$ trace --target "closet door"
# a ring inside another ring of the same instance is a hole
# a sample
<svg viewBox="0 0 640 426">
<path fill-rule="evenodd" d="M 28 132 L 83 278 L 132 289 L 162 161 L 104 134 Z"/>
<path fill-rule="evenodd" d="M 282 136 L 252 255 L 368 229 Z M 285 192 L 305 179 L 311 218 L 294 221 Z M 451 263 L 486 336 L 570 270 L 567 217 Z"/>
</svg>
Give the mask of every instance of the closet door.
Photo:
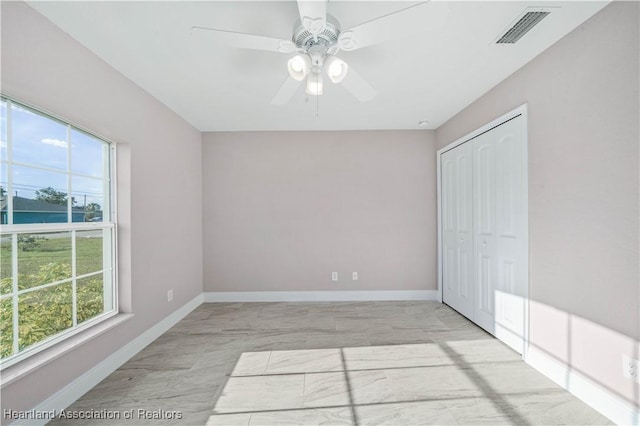
<svg viewBox="0 0 640 426">
<path fill-rule="evenodd" d="M 527 169 L 526 136 L 524 119 L 521 115 L 495 129 L 496 133 L 496 233 L 497 287 L 495 305 L 495 335 L 520 353 L 524 351 L 525 317 L 525 310 L 528 293 L 528 237 L 527 182 L 526 177 Z"/>
<path fill-rule="evenodd" d="M 490 333 L 494 334 L 495 326 L 494 322 L 495 306 L 495 298 L 494 293 L 497 287 L 495 230 L 496 226 L 495 205 L 496 196 L 495 191 L 495 141 L 491 130 L 479 136 L 472 141 L 473 151 L 473 196 L 474 262 L 474 309 L 473 318 L 475 322 Z"/>
<path fill-rule="evenodd" d="M 442 155 L 441 162 L 443 249 L 443 301 L 456 310 L 467 317 L 473 320 L 473 258 L 472 175 L 472 143 L 466 143 L 456 147 Z"/>
<path fill-rule="evenodd" d="M 519 116 L 485 133 L 473 140 L 474 226 L 474 275 L 475 299 L 473 316 L 476 323 L 521 353 L 524 345 L 524 324 L 528 277 L 526 174 L 526 151 L 524 118 Z"/>
</svg>

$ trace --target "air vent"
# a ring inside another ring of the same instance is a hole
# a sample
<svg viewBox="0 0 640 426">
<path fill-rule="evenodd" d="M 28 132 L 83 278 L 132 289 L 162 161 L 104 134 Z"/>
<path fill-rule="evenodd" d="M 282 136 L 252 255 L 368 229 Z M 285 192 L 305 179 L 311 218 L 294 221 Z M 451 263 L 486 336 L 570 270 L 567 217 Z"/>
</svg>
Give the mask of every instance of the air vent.
<svg viewBox="0 0 640 426">
<path fill-rule="evenodd" d="M 511 44 L 515 43 L 550 13 L 549 11 L 528 11 L 501 37 L 495 42 L 498 44 Z"/>
</svg>

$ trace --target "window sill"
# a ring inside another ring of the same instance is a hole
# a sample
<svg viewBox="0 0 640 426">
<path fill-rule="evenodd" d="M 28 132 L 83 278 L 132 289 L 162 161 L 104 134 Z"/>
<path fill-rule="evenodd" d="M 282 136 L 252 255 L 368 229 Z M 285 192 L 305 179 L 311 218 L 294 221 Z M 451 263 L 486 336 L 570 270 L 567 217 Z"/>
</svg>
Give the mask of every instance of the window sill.
<svg viewBox="0 0 640 426">
<path fill-rule="evenodd" d="M 70 337 L 52 346 L 25 359 L 3 369 L 1 373 L 1 386 L 2 388 L 29 374 L 43 366 L 64 355 L 75 349 L 79 346 L 86 343 L 120 325 L 132 318 L 134 314 L 129 314 L 119 313 L 99 323 L 84 331 Z"/>
</svg>

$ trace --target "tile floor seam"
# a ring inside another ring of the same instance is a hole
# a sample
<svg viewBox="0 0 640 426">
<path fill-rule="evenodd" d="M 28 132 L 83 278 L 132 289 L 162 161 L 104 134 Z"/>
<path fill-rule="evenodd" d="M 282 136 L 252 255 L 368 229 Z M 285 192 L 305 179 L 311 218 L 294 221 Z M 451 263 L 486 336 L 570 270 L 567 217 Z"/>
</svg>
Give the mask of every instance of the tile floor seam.
<svg viewBox="0 0 640 426">
<path fill-rule="evenodd" d="M 345 382 L 347 386 L 347 390 L 349 401 L 349 405 L 352 417 L 353 423 L 355 426 L 359 425 L 358 416 L 355 409 L 354 405 L 354 401 L 351 384 L 349 376 L 349 372 L 347 366 L 346 359 L 344 353 L 344 349 L 340 348 L 341 361 L 343 365 L 344 369 L 343 373 Z"/>
<path fill-rule="evenodd" d="M 269 351 L 269 355 L 263 371 L 263 374 L 266 374 L 267 370 L 268 370 L 269 364 L 271 360 L 271 357 L 273 353 L 273 351 Z"/>
<path fill-rule="evenodd" d="M 306 401 L 306 385 L 307 373 L 304 373 L 303 378 L 302 397 L 302 404 L 304 408 Z"/>
<path fill-rule="evenodd" d="M 401 366 L 384 366 L 376 368 L 356 368 L 348 370 L 351 372 L 372 371 L 393 370 L 415 369 L 426 368 L 457 367 L 459 370 L 474 369 L 470 366 L 459 366 L 457 362 L 453 362 L 449 364 L 423 365 Z M 275 376 L 282 376 L 304 374 L 319 374 L 335 372 L 335 373 L 347 371 L 347 370 L 332 370 L 328 371 L 324 370 L 320 371 L 289 372 L 277 373 L 250 374 L 232 375 L 230 377 L 252 377 Z M 490 365 L 495 364 L 492 362 L 475 362 L 470 365 Z M 519 364 L 521 361 L 501 361 L 502 364 Z"/>
</svg>

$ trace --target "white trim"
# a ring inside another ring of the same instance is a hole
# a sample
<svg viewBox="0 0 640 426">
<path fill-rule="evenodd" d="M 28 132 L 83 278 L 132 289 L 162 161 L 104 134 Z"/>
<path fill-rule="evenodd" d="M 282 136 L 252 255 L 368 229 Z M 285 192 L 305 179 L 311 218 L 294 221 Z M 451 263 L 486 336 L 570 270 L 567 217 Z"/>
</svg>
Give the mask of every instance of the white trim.
<svg viewBox="0 0 640 426">
<path fill-rule="evenodd" d="M 115 223 L 103 222 L 75 222 L 71 223 L 44 223 L 28 224 L 6 225 L 2 225 L 2 234 L 17 233 L 51 233 L 75 230 L 86 231 L 105 229 L 110 229 L 115 227 Z"/>
<path fill-rule="evenodd" d="M 526 215 L 526 229 L 523 237 L 525 241 L 526 250 L 527 250 L 526 256 L 527 282 L 525 287 L 524 302 L 524 324 L 523 347 L 522 358 L 525 359 L 528 353 L 530 337 L 530 285 L 531 281 L 530 270 L 530 228 L 529 191 L 529 139 L 528 141 L 529 131 L 528 104 L 524 103 L 519 109 L 524 119 L 524 144 L 525 148 L 524 175 L 524 199 Z"/>
<path fill-rule="evenodd" d="M 115 224 L 110 233 L 111 245 L 111 282 L 113 287 L 111 303 L 112 307 L 121 312 L 119 294 L 120 288 L 118 246 L 119 248 L 118 237 L 118 232 L 117 201 L 118 197 L 117 184 L 117 151 L 115 142 L 108 146 L 109 155 L 107 156 L 109 160 L 109 197 L 105 197 L 109 202 L 109 223 Z M 104 212 L 107 207 L 103 205 L 103 221 L 104 219 Z M 105 270 L 104 263 L 104 253 L 103 256 L 103 271 Z M 103 244 L 104 242 L 104 233 L 103 235 Z"/>
<path fill-rule="evenodd" d="M 442 216 L 441 212 L 442 208 L 441 179 L 441 157 L 442 153 L 438 149 L 437 154 L 437 171 L 436 169 L 437 177 L 437 291 L 438 295 L 437 296 L 439 302 L 443 303 L 443 294 L 442 271 Z"/>
<path fill-rule="evenodd" d="M 72 253 L 72 266 L 72 282 L 72 327 L 78 327 L 77 314 L 77 279 L 76 275 L 77 267 L 77 261 L 76 256 L 77 252 L 76 239 L 76 231 L 72 229 L 71 233 Z"/>
<path fill-rule="evenodd" d="M 249 292 L 204 292 L 204 303 L 229 302 L 310 302 L 333 301 L 399 301 L 422 300 L 438 300 L 437 290 L 399 290 L 395 291 L 293 291 Z"/>
<path fill-rule="evenodd" d="M 527 248 L 527 269 L 529 269 L 529 230 L 528 173 L 529 175 L 528 166 L 528 105 L 525 103 L 449 144 L 439 149 L 436 154 L 437 158 L 437 233 L 437 300 L 443 302 L 442 263 L 442 235 L 441 210 L 442 206 L 441 201 L 441 156 L 446 152 L 520 115 L 524 117 L 525 135 L 525 150 L 526 154 L 524 184 L 525 188 L 525 199 L 527 215 L 527 231 L 524 236 Z M 524 326 L 523 359 L 525 358 L 529 345 L 529 292 L 530 275 L 528 271 L 525 299 L 524 320 Z"/>
<path fill-rule="evenodd" d="M 133 314 L 119 314 L 115 311 L 111 311 L 93 318 L 63 334 L 51 336 L 31 347 L 27 348 L 18 354 L 4 360 L 0 366 L 1 387 L 3 388 L 8 385 L 54 360 L 83 344 L 97 337 L 133 317 Z"/>
<path fill-rule="evenodd" d="M 526 103 L 508 112 L 486 124 L 451 143 L 441 148 L 437 152 L 438 157 L 445 152 L 450 150 L 461 144 L 466 142 L 511 119 L 519 115 L 527 115 L 527 105 Z"/>
<path fill-rule="evenodd" d="M 12 295 L 11 293 L 12 301 L 12 356 L 19 353 L 19 310 L 18 279 L 19 275 L 18 264 L 18 255 L 17 234 L 13 233 L 11 237 L 12 251 Z M 0 369 L 2 368 L 2 364 L 0 364 Z"/>
<path fill-rule="evenodd" d="M 73 224 L 73 189 L 72 185 L 73 179 L 71 171 L 72 171 L 71 157 L 72 157 L 71 150 L 72 152 L 71 130 L 71 126 L 66 124 L 66 133 L 67 145 L 66 149 L 67 153 L 67 169 L 65 174 L 67 175 L 67 206 L 68 222 Z"/>
<path fill-rule="evenodd" d="M 94 367 L 36 406 L 34 410 L 40 412 L 59 411 L 66 408 L 107 377 L 121 366 L 190 313 L 203 302 L 203 295 L 200 294 L 144 332 L 132 341 L 112 354 Z M 43 425 L 47 423 L 47 419 L 39 420 L 30 419 L 16 421 L 10 425 Z"/>
<path fill-rule="evenodd" d="M 13 140 L 12 136 L 13 132 L 12 127 L 12 99 L 6 99 L 6 133 L 7 139 L 6 154 L 6 158 L 4 161 L 6 162 L 7 198 L 7 208 L 6 212 L 7 218 L 7 224 L 2 226 L 13 225 L 13 196 L 14 192 L 12 175 L 13 177 Z"/>
<path fill-rule="evenodd" d="M 632 405 L 593 380 L 572 369 L 564 363 L 548 355 L 536 347 L 529 347 L 525 362 L 546 376 L 560 386 L 605 416 L 618 425 L 636 425 L 640 423 L 640 411 Z"/>
<path fill-rule="evenodd" d="M 5 94 L 0 91 L 0 99 L 5 99 L 5 101 L 9 101 L 16 104 L 20 107 L 29 109 L 39 115 L 44 115 L 64 125 L 70 125 L 74 128 L 88 135 L 105 141 L 109 143 L 115 143 L 112 140 L 98 133 L 88 130 L 84 127 L 75 123 L 75 122 L 41 107 L 32 104 L 17 97 Z"/>
</svg>

